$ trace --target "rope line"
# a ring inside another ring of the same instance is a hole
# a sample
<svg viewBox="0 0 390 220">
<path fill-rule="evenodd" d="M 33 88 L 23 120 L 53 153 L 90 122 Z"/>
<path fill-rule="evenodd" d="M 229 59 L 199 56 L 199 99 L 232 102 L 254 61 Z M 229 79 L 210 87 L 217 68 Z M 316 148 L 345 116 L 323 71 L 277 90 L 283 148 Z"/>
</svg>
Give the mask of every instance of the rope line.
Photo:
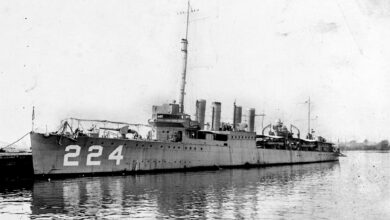
<svg viewBox="0 0 390 220">
<path fill-rule="evenodd" d="M 4 147 L 0 148 L 0 149 L 4 149 L 9 147 L 13 145 L 21 140 L 26 136 L 31 133 L 29 132 L 27 133 L 20 138 L 14 142 Z"/>
</svg>

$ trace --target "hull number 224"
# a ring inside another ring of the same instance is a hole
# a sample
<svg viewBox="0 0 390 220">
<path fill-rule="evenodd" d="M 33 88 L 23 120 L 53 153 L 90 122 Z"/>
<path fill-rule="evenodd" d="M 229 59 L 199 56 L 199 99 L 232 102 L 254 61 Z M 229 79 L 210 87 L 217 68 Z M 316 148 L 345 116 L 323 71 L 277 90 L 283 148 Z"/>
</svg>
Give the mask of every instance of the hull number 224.
<svg viewBox="0 0 390 220">
<path fill-rule="evenodd" d="M 63 166 L 79 166 L 79 160 L 77 159 L 80 155 L 81 151 L 81 147 L 78 145 L 68 145 L 65 149 L 65 153 L 63 162 Z M 101 157 L 103 153 L 103 147 L 99 145 L 93 145 L 88 148 L 88 152 L 86 161 L 86 165 L 89 166 L 98 166 L 101 164 L 101 160 L 99 160 L 99 157 Z M 111 152 L 108 157 L 108 160 L 114 160 L 116 165 L 120 165 L 120 163 L 123 158 L 122 152 L 123 146 L 124 145 L 119 145 L 116 149 Z"/>
</svg>

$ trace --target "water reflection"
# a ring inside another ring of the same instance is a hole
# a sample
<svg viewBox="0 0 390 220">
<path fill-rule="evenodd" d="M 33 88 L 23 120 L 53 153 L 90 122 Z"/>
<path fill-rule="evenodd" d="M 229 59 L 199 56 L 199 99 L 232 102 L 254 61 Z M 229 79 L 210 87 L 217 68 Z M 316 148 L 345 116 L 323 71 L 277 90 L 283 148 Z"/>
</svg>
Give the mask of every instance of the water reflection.
<svg viewBox="0 0 390 220">
<path fill-rule="evenodd" d="M 313 187 L 313 180 L 317 185 L 326 184 L 320 180 L 329 179 L 330 174 L 340 169 L 338 162 L 326 163 L 272 167 L 253 169 L 232 169 L 202 172 L 173 173 L 126 176 L 93 177 L 46 181 L 36 181 L 33 186 L 31 207 L 32 217 L 82 217 L 95 216 L 99 217 L 164 218 L 229 218 L 233 219 L 248 218 L 260 218 L 276 217 L 274 212 L 272 217 L 263 208 L 272 209 L 280 216 L 286 216 L 286 210 L 306 211 L 299 208 L 303 197 L 309 197 L 319 193 L 318 189 L 327 187 Z M 288 198 L 289 202 L 283 201 L 284 205 L 290 205 L 292 209 L 278 209 L 282 198 Z"/>
<path fill-rule="evenodd" d="M 33 184 L 33 179 L 10 178 L 1 176 L 0 179 L 0 219 L 12 219 L 16 216 L 20 216 L 19 219 L 25 219 L 31 212 L 30 208 L 31 196 L 31 191 Z"/>
</svg>

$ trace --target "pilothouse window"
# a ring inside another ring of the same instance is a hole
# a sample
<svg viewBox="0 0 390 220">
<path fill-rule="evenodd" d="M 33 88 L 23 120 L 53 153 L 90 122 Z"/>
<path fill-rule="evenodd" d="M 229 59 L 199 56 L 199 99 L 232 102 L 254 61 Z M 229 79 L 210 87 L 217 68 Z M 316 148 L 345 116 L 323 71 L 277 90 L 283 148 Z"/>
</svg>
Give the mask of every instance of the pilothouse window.
<svg viewBox="0 0 390 220">
<path fill-rule="evenodd" d="M 227 141 L 228 139 L 228 135 L 222 134 L 215 134 L 215 140 L 220 141 Z"/>
</svg>

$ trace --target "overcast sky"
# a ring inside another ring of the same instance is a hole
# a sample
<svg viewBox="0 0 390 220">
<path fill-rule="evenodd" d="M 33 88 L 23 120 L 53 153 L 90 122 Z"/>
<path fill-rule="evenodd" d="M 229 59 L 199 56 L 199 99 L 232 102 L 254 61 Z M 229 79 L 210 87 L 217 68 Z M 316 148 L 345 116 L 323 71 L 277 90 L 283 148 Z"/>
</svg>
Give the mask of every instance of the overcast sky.
<svg viewBox="0 0 390 220">
<path fill-rule="evenodd" d="M 312 124 L 316 132 L 334 141 L 338 139 L 378 140 L 388 138 L 390 133 L 390 2 L 386 0 L 263 0 L 259 1 L 193 0 L 192 7 L 200 11 L 192 14 L 189 33 L 189 53 L 185 111 L 193 116 L 196 99 L 202 98 L 207 100 L 207 120 L 209 122 L 211 101 L 222 101 L 222 120 L 231 122 L 234 100 L 245 109 L 254 107 L 259 114 L 265 111 L 265 125 L 281 117 L 287 124 L 294 123 L 303 133 L 307 132 L 307 105 L 302 104 L 310 97 L 313 103 L 312 112 Z M 158 0 L 76 1 L 25 1 L 1 0 L 0 8 L 0 140 L 11 142 L 30 130 L 32 105 L 36 106 L 36 125 L 43 131 L 46 124 L 49 130 L 56 129 L 61 119 L 72 116 L 83 118 L 115 120 L 146 124 L 151 115 L 152 105 L 159 105 L 177 98 L 181 66 L 180 39 L 184 37 L 185 16 L 177 13 L 186 9 L 186 1 L 175 0 L 165 1 Z M 260 129 L 261 119 L 257 118 L 256 127 Z"/>
</svg>

